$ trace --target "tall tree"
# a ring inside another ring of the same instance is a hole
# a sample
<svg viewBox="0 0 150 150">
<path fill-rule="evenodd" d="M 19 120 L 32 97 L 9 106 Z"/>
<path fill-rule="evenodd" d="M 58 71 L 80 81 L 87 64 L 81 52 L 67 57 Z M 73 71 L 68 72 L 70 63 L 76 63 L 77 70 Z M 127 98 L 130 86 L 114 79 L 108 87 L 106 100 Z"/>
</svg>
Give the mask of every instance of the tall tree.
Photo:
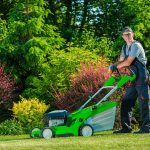
<svg viewBox="0 0 150 150">
<path fill-rule="evenodd" d="M 7 27 L 8 25 L 7 32 L 8 30 L 7 35 L 3 39 L 0 44 L 0 56 L 2 61 L 6 62 L 9 67 L 9 68 L 13 68 L 13 72 L 18 80 L 23 82 L 23 85 L 25 85 L 26 80 L 30 75 L 34 75 L 39 76 L 40 72 L 42 72 L 44 64 L 45 63 L 47 62 L 47 58 L 49 54 L 53 49 L 57 49 L 63 42 L 63 40 L 56 31 L 56 27 L 45 23 L 45 19 L 50 11 L 45 9 L 47 3 L 43 0 L 18 0 L 15 5 L 11 10 L 9 13 L 9 17 Z"/>
<path fill-rule="evenodd" d="M 84 0 L 83 11 L 83 13 L 81 23 L 79 32 L 82 32 L 83 28 L 83 27 L 85 24 L 87 16 L 88 10 L 88 5 L 89 1 L 88 0 Z"/>
</svg>

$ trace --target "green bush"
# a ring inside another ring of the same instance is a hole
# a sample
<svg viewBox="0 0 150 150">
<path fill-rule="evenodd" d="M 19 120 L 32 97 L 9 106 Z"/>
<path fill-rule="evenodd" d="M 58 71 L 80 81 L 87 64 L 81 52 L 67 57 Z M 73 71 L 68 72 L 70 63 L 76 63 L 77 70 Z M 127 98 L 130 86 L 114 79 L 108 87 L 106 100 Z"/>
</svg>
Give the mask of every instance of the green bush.
<svg viewBox="0 0 150 150">
<path fill-rule="evenodd" d="M 97 55 L 89 51 L 82 48 L 72 47 L 71 45 L 67 45 L 69 46 L 65 49 L 60 51 L 56 50 L 53 50 L 48 58 L 46 58 L 50 61 L 48 63 L 44 63 L 42 68 L 40 69 L 42 70 L 40 76 L 29 76 L 26 80 L 26 88 L 22 94 L 23 97 L 37 97 L 47 103 L 52 103 L 50 102 L 54 99 L 53 96 L 53 87 L 54 89 L 57 87 L 62 91 L 67 91 L 70 85 L 70 75 L 75 72 L 77 71 L 80 66 L 80 62 L 89 62 L 97 60 L 101 58 Z"/>
<path fill-rule="evenodd" d="M 24 134 L 25 132 L 23 128 L 20 123 L 13 119 L 14 120 L 6 120 L 0 124 L 0 135 L 15 135 Z"/>
<path fill-rule="evenodd" d="M 21 100 L 19 103 L 14 103 L 12 110 L 13 112 L 14 118 L 18 120 L 22 126 L 26 128 L 28 130 L 29 130 L 34 127 L 37 126 L 43 126 L 43 116 L 45 112 L 48 108 L 48 106 L 41 102 L 36 98 L 28 99 L 24 99 L 26 98 L 21 97 L 22 102 Z"/>
<path fill-rule="evenodd" d="M 112 52 L 112 44 L 113 44 L 111 40 L 109 40 L 111 39 L 104 36 L 100 37 L 101 38 L 96 38 L 95 33 L 92 31 L 85 31 L 81 34 L 82 33 L 78 33 L 78 34 L 74 36 L 73 41 L 73 42 L 76 47 L 83 48 L 87 50 L 89 50 L 101 56 L 103 56 L 111 58 L 113 53 Z"/>
</svg>

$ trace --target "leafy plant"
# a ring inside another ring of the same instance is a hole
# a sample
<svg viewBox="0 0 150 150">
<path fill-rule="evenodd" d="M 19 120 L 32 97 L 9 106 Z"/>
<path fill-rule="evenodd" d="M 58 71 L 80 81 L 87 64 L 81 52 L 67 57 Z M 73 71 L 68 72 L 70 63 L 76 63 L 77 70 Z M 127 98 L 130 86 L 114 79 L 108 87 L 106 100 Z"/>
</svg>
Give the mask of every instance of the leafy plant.
<svg viewBox="0 0 150 150">
<path fill-rule="evenodd" d="M 67 45 L 69 46 L 65 49 L 60 51 L 56 50 L 51 51 L 51 52 L 48 58 L 47 59 L 49 60 L 47 64 L 46 63 L 44 64 L 43 65 L 41 69 L 42 71 L 40 75 L 38 76 L 30 75 L 26 80 L 26 88 L 22 94 L 25 97 L 37 97 L 47 103 L 51 103 L 53 100 L 53 88 L 55 89 L 56 87 L 60 89 L 62 91 L 67 91 L 70 86 L 70 75 L 74 73 L 80 66 L 80 62 L 82 62 L 97 61 L 99 58 L 100 57 L 90 51 L 82 48 L 72 47 L 72 45 Z"/>
<path fill-rule="evenodd" d="M 11 74 L 6 74 L 4 70 L 4 66 L 2 65 L 0 65 L 0 100 L 5 101 L 11 100 L 14 99 L 15 94 L 14 92 L 16 88 L 16 83 L 14 79 L 12 79 Z"/>
<path fill-rule="evenodd" d="M 6 120 L 0 124 L 0 135 L 18 135 L 26 133 L 25 132 L 23 128 L 20 124 L 20 123 L 13 119 L 14 120 Z"/>
<path fill-rule="evenodd" d="M 1 19 L 0 17 L 0 41 L 1 41 L 5 38 L 7 29 L 6 26 L 6 21 Z M 0 16 L 2 15 L 1 13 Z"/>
<path fill-rule="evenodd" d="M 36 126 L 42 126 L 43 124 L 43 120 L 42 122 L 43 116 L 45 112 L 48 108 L 48 106 L 41 102 L 36 98 L 28 99 L 24 99 L 26 98 L 21 97 L 21 101 L 18 103 L 14 103 L 13 107 L 12 109 L 14 118 L 18 120 L 22 126 L 29 130 L 33 127 Z"/>
</svg>

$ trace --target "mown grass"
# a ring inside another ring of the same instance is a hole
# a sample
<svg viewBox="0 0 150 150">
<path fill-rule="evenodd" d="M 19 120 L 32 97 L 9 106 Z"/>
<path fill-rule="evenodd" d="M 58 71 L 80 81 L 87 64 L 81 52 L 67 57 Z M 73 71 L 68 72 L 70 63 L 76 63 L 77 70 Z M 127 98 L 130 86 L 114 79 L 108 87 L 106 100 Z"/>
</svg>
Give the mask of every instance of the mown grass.
<svg viewBox="0 0 150 150">
<path fill-rule="evenodd" d="M 115 135 L 110 131 L 106 131 L 108 132 L 102 132 L 95 135 L 91 137 L 65 137 L 49 139 L 32 139 L 28 136 L 30 135 L 12 136 L 0 136 L 0 150 L 149 150 L 150 148 L 150 134 L 138 134 L 140 135 L 134 134 L 119 134 Z"/>
</svg>

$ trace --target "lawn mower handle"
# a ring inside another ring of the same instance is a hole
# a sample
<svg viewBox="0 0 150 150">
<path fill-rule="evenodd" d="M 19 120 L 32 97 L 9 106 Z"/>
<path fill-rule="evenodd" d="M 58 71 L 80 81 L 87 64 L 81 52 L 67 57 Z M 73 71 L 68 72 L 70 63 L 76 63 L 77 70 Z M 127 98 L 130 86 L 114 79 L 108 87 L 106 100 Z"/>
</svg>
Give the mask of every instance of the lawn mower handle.
<svg viewBox="0 0 150 150">
<path fill-rule="evenodd" d="M 130 71 L 131 75 L 135 75 L 134 71 L 132 70 L 130 66 L 126 66 L 122 68 L 126 68 Z M 118 68 L 116 68 L 116 72 L 120 75 L 118 76 L 121 76 L 121 74 Z"/>
<path fill-rule="evenodd" d="M 120 75 L 119 77 L 111 76 L 98 91 L 85 102 L 79 109 L 80 110 L 82 109 L 91 101 L 103 90 L 101 89 L 112 88 L 109 93 L 104 96 L 95 106 L 99 105 L 100 103 L 104 101 L 111 95 L 119 88 L 120 88 L 126 83 L 129 81 L 133 81 L 136 77 L 135 73 L 128 67 L 128 68 L 131 72 L 132 76 L 125 75 L 123 76 Z M 112 86 L 117 80 L 119 82 L 114 86 Z"/>
</svg>

